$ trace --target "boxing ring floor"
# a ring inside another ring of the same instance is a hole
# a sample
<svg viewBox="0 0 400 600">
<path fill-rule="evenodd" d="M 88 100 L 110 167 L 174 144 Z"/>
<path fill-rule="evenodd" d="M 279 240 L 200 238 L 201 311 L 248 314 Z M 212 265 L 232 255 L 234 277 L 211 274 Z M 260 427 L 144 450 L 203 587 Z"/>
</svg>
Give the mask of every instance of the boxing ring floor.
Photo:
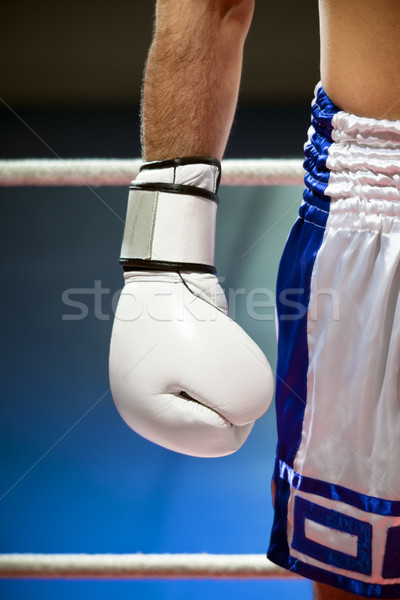
<svg viewBox="0 0 400 600">
<path fill-rule="evenodd" d="M 168 452 L 134 435 L 117 415 L 110 396 L 107 375 L 107 358 L 114 302 L 123 282 L 118 260 L 127 196 L 126 187 L 29 187 L 1 187 L 3 213 L 1 239 L 3 261 L 2 328 L 3 400 L 0 407 L 1 446 L 0 553 L 158 553 L 265 554 L 273 514 L 268 491 L 276 441 L 273 409 L 258 422 L 244 447 L 233 456 L 217 459 L 197 459 Z M 232 315 L 265 351 L 274 369 L 276 362 L 273 297 L 278 260 L 289 230 L 295 218 L 301 198 L 301 187 L 293 186 L 221 188 L 216 251 L 218 274 L 230 298 Z M 104 581 L 20 580 L 0 580 L 0 597 L 9 600 L 31 599 L 108 598 L 244 598 L 310 598 L 311 584 L 301 580 L 245 580 Z"/>
</svg>

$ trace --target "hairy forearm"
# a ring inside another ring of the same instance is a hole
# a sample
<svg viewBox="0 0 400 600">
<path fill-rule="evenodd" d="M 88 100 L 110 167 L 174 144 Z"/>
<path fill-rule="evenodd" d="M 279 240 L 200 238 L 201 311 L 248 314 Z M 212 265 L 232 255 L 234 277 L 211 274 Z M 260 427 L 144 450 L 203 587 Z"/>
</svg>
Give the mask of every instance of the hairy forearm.
<svg viewBox="0 0 400 600">
<path fill-rule="evenodd" d="M 180 156 L 210 156 L 222 159 L 235 112 L 240 82 L 243 46 L 250 23 L 255 0 L 158 0 L 154 38 L 150 50 L 145 74 L 142 103 L 142 145 L 144 160 L 157 160 Z"/>
</svg>

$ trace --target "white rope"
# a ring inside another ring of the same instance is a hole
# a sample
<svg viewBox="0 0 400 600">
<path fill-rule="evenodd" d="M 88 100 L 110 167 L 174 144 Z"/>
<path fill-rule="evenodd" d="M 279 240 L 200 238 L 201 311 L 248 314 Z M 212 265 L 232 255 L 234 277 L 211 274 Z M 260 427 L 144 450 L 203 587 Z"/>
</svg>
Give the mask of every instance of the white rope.
<svg viewBox="0 0 400 600">
<path fill-rule="evenodd" d="M 275 565 L 262 554 L 234 555 L 191 554 L 136 554 L 6 554 L 0 555 L 0 579 L 10 578 L 17 579 L 25 578 L 46 579 L 157 579 L 207 579 L 222 578 L 226 579 L 247 578 L 285 578 L 298 576 Z"/>
<path fill-rule="evenodd" d="M 127 186 L 137 174 L 142 163 L 141 159 L 63 159 L 38 159 L 0 160 L 0 186 Z M 304 174 L 301 159 L 227 159 L 222 162 L 223 173 L 221 185 L 244 185 L 248 186 L 267 185 L 302 185 Z"/>
</svg>

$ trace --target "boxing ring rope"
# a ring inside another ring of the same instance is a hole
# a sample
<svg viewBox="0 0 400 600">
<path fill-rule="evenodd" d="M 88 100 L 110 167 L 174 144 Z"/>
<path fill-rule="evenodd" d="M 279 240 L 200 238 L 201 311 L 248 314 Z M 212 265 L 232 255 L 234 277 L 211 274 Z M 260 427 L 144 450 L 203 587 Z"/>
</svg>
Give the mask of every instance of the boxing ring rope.
<svg viewBox="0 0 400 600">
<path fill-rule="evenodd" d="M 120 579 L 253 579 L 276 578 L 296 578 L 300 577 L 275 565 L 262 554 L 234 555 L 196 554 L 136 554 L 0 554 L 0 579 Z"/>
<path fill-rule="evenodd" d="M 36 159 L 0 160 L 0 186 L 128 186 L 130 182 L 137 174 L 142 163 L 142 159 Z M 290 185 L 303 185 L 304 171 L 302 165 L 302 159 L 227 159 L 222 161 L 222 185 L 239 186 Z"/>
<path fill-rule="evenodd" d="M 0 579 L 196 579 L 241 579 L 296 578 L 300 577 L 275 565 L 262 554 L 234 555 L 192 554 L 25 554 L 0 554 Z M 141 159 L 61 159 L 16 159 L 0 160 L 0 186 L 127 186 L 137 174 L 142 163 Z M 222 162 L 222 185 L 234 186 L 303 185 L 304 172 L 301 159 L 227 159 Z"/>
</svg>

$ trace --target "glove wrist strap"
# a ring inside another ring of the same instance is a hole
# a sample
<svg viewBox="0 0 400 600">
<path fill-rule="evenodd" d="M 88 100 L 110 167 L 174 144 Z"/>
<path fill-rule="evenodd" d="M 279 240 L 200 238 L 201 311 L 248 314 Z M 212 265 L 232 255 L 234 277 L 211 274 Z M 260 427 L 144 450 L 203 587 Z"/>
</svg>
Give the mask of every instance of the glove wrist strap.
<svg viewBox="0 0 400 600">
<path fill-rule="evenodd" d="M 134 271 L 147 271 L 151 270 L 164 271 L 173 271 L 197 273 L 208 273 L 216 276 L 216 269 L 214 266 L 205 264 L 182 262 L 165 261 L 134 259 L 122 259 L 121 257 L 120 262 L 125 272 Z"/>
<path fill-rule="evenodd" d="M 216 213 L 218 200 L 217 193 L 220 177 L 220 163 L 212 159 L 188 158 L 144 164 L 137 178 L 130 186 L 126 223 L 120 261 L 126 270 L 180 270 L 215 273 L 214 262 L 214 248 Z"/>
</svg>

